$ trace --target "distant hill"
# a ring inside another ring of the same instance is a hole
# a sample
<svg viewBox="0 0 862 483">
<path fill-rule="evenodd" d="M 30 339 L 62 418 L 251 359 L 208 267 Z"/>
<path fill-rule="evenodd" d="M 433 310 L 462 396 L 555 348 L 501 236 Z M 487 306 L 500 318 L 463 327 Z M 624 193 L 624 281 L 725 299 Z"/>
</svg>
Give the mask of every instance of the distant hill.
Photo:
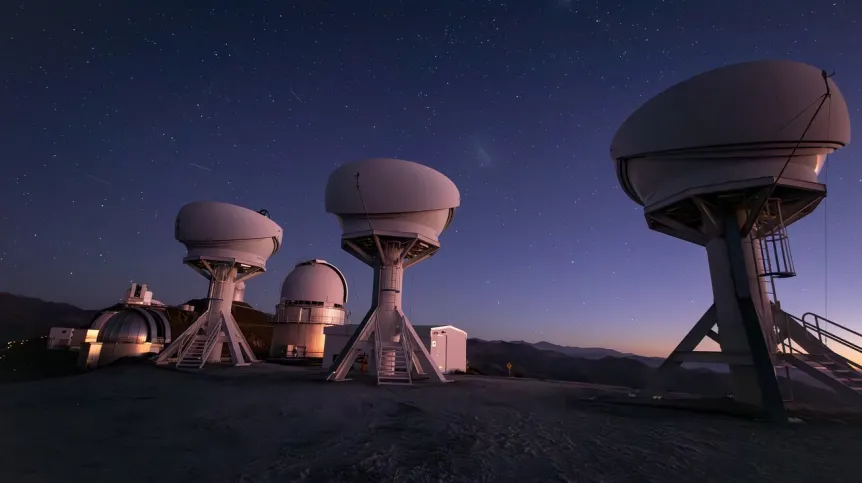
<svg viewBox="0 0 862 483">
<path fill-rule="evenodd" d="M 660 357 L 653 357 L 621 352 L 611 349 L 592 347 L 587 348 L 563 346 L 544 341 L 535 343 L 530 343 L 522 341 L 514 342 L 530 345 L 538 349 L 559 352 L 574 357 L 578 357 L 588 359 L 600 359 L 605 357 L 626 358 L 637 360 L 651 367 L 659 367 L 665 359 Z M 698 363 L 688 362 L 682 366 L 689 369 L 707 369 L 716 372 L 725 373 L 730 371 L 725 364 L 720 364 Z"/>
<path fill-rule="evenodd" d="M 623 358 L 629 358 L 640 361 L 649 366 L 654 367 L 658 367 L 664 360 L 664 358 L 643 356 L 631 353 L 626 353 L 610 349 L 595 347 L 579 347 L 563 346 L 544 341 L 534 343 L 530 343 L 522 341 L 515 341 L 512 343 L 526 344 L 538 349 L 557 352 L 574 357 L 589 359 L 601 359 L 606 357 Z"/>
<path fill-rule="evenodd" d="M 59 326 L 76 328 L 88 326 L 90 321 L 97 311 L 82 309 L 69 304 L 50 302 L 35 298 L 0 292 L 0 346 L 9 341 L 30 339 L 45 336 L 51 327 Z"/>
<path fill-rule="evenodd" d="M 637 357 L 630 357 L 616 351 L 605 349 L 585 349 L 593 357 L 580 357 L 566 354 L 562 350 L 540 349 L 529 343 L 519 342 L 486 341 L 478 339 L 468 339 L 467 356 L 471 368 L 479 373 L 487 375 L 507 375 L 506 363 L 512 362 L 514 376 L 521 377 L 562 380 L 640 388 L 645 388 L 655 371 L 655 366 L 644 362 Z M 693 391 L 695 387 L 701 389 L 697 393 L 722 396 L 729 392 L 729 384 L 724 376 L 706 369 L 678 369 L 672 372 L 672 389 Z M 580 348 L 555 346 L 575 354 L 580 353 Z M 599 356 L 600 351 L 621 356 Z M 555 344 L 544 343 L 544 348 Z"/>
<path fill-rule="evenodd" d="M 540 349 L 528 343 L 520 342 L 486 341 L 478 339 L 467 339 L 467 357 L 471 373 L 492 376 L 508 376 L 506 364 L 512 362 L 512 376 L 517 377 L 570 381 L 645 389 L 655 374 L 657 368 L 634 357 L 607 356 L 599 358 L 574 357 L 557 350 Z M 668 375 L 668 390 L 708 396 L 723 396 L 731 392 L 731 383 L 727 369 L 721 372 L 700 367 L 694 368 L 681 367 L 671 370 Z M 818 403 L 835 399 L 833 393 L 808 377 L 793 376 L 792 386 L 793 396 L 796 401 Z M 778 379 L 785 392 L 789 390 L 788 382 L 783 378 Z M 545 347 L 554 345 L 546 343 Z"/>
</svg>

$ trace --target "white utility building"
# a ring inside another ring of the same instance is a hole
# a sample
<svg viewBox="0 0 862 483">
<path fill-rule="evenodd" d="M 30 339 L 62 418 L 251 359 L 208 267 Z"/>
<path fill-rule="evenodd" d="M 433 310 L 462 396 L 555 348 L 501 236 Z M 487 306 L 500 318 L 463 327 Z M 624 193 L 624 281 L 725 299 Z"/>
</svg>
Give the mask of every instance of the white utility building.
<svg viewBox="0 0 862 483">
<path fill-rule="evenodd" d="M 467 360 L 466 352 L 467 344 L 467 332 L 450 325 L 431 328 L 429 351 L 432 359 L 443 374 L 458 372 L 466 372 Z"/>
<path fill-rule="evenodd" d="M 73 328 L 65 327 L 52 327 L 49 332 L 47 344 L 47 349 L 69 349 L 72 345 L 72 341 L 76 329 Z M 77 329 L 83 332 L 87 331 L 84 329 Z"/>
</svg>

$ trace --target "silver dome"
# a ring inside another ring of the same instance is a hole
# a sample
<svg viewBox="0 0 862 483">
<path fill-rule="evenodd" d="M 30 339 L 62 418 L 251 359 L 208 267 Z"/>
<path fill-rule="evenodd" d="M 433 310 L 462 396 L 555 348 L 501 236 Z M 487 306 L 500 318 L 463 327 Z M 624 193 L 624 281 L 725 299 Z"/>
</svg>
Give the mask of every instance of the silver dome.
<svg viewBox="0 0 862 483">
<path fill-rule="evenodd" d="M 136 307 L 127 307 L 117 312 L 106 321 L 99 332 L 97 338 L 97 342 L 106 343 L 136 343 L 140 344 L 149 342 L 162 343 L 170 342 L 171 338 L 169 323 L 164 314 L 159 311 Z"/>
<path fill-rule="evenodd" d="M 346 305 L 348 296 L 348 287 L 344 275 L 334 266 L 324 260 L 316 259 L 298 263 L 284 281 L 281 292 L 281 301 L 330 303 L 342 306 Z"/>
<path fill-rule="evenodd" d="M 101 330 L 105 324 L 111 317 L 117 313 L 117 310 L 106 309 L 98 313 L 93 319 L 91 323 L 89 328 L 93 330 Z"/>
</svg>

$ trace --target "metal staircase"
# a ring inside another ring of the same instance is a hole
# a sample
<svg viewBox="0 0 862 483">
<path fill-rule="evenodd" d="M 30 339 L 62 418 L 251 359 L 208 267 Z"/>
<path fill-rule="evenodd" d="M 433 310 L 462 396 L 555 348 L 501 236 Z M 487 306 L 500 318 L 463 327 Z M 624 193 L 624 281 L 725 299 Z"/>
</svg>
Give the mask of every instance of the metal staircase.
<svg viewBox="0 0 862 483">
<path fill-rule="evenodd" d="M 753 228 L 756 240 L 752 243 L 753 255 L 758 267 L 758 275 L 765 283 L 763 289 L 773 316 L 773 329 L 765 334 L 768 342 L 774 351 L 773 361 L 776 371 L 783 371 L 788 380 L 791 376 L 791 368 L 795 368 L 827 386 L 845 400 L 862 405 L 862 365 L 835 351 L 837 350 L 858 361 L 862 361 L 862 334 L 812 313 L 807 313 L 800 319 L 781 310 L 775 290 L 775 279 L 790 278 L 796 275 L 785 224 L 782 216 L 781 201 L 772 197 L 766 200 Z M 793 399 L 792 386 L 788 386 L 784 399 Z M 842 331 L 843 337 L 827 330 L 826 326 Z"/>
<path fill-rule="evenodd" d="M 862 334 L 813 313 L 807 313 L 800 319 L 773 306 L 777 337 L 782 341 L 778 354 L 779 359 L 829 387 L 846 401 L 862 405 L 862 362 L 862 346 L 847 339 L 856 338 L 862 343 Z M 826 331 L 825 326 L 836 327 L 831 331 Z M 836 331 L 843 331 L 844 335 L 836 335 Z M 846 353 L 848 357 L 842 356 L 838 351 Z"/>
<path fill-rule="evenodd" d="M 377 379 L 378 385 L 412 385 L 411 372 L 411 361 L 409 356 L 410 352 L 409 348 L 406 342 L 406 338 L 402 336 L 399 342 L 385 342 L 381 341 L 375 330 L 376 345 L 377 349 Z"/>
<path fill-rule="evenodd" d="M 190 369 L 197 370 L 201 369 L 208 358 L 214 347 L 222 328 L 223 321 L 219 320 L 209 333 L 201 332 L 196 333 L 178 355 L 177 360 L 176 367 L 180 369 Z"/>
<path fill-rule="evenodd" d="M 378 351 L 379 357 L 378 361 L 377 376 L 378 384 L 382 385 L 386 384 L 391 385 L 410 385 L 412 382 L 407 359 L 407 355 L 400 343 L 385 343 Z"/>
</svg>

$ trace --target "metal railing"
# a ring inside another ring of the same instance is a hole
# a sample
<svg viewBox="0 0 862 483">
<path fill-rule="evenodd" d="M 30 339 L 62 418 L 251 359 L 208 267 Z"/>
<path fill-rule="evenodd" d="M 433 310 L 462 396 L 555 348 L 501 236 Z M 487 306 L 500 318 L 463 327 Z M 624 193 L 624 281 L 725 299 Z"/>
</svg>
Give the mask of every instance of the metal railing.
<svg viewBox="0 0 862 483">
<path fill-rule="evenodd" d="M 175 342 L 180 344 L 176 354 L 176 361 L 179 362 L 191 346 L 191 344 L 194 340 L 196 336 L 197 330 L 195 330 L 188 335 L 185 339 L 181 339 Z"/>
<path fill-rule="evenodd" d="M 379 335 L 379 331 L 375 328 L 374 332 L 375 342 L 375 364 L 378 383 L 379 384 L 382 371 L 383 373 L 382 362 L 382 356 L 383 352 L 381 344 L 381 339 Z"/>
<path fill-rule="evenodd" d="M 285 346 L 281 357 L 288 359 L 315 358 L 324 358 L 324 352 L 312 352 L 308 351 L 306 346 L 294 346 L 296 351 L 296 355 L 293 354 L 293 350 L 289 350 Z"/>
<path fill-rule="evenodd" d="M 204 345 L 202 354 L 201 355 L 201 362 L 199 368 L 203 367 L 204 363 L 209 357 L 209 353 L 213 346 L 217 338 L 221 328 L 223 322 L 220 316 L 219 319 L 209 334 Z"/>
<path fill-rule="evenodd" d="M 307 317 L 307 319 L 298 321 L 297 323 L 312 323 L 316 324 L 339 325 L 344 325 L 346 320 L 345 321 L 345 316 L 327 316 L 314 315 Z"/>
<path fill-rule="evenodd" d="M 311 306 L 313 307 L 297 306 L 285 306 L 280 304 L 277 308 L 273 318 L 276 323 L 310 323 L 332 325 L 343 325 L 349 322 L 349 311 L 342 308 Z"/>
<path fill-rule="evenodd" d="M 854 351 L 862 357 L 862 334 L 826 318 L 810 312 L 804 314 L 800 320 L 805 328 L 816 335 L 822 344 L 828 346 L 829 341 L 837 342 L 839 344 Z M 825 327 L 833 326 L 846 332 L 843 337 L 827 330 Z M 862 370 L 862 363 L 852 360 L 847 360 L 851 365 L 855 366 L 858 370 Z M 846 339 L 848 335 L 857 338 L 859 344 Z M 809 317 L 812 321 L 808 321 Z"/>
<path fill-rule="evenodd" d="M 401 335 L 400 340 L 406 361 L 406 371 L 408 376 L 412 374 L 412 347 L 408 336 L 405 330 L 406 324 L 403 316 L 402 315 L 400 331 Z"/>
<path fill-rule="evenodd" d="M 788 353 L 804 354 L 800 347 L 798 348 L 794 347 L 794 341 L 791 336 L 792 332 L 790 326 L 790 322 L 794 321 L 799 325 L 804 327 L 805 323 L 802 319 L 782 310 L 777 304 L 771 304 L 773 311 L 773 318 L 780 314 L 782 318 L 781 320 L 774 318 L 774 338 L 779 341 L 779 345 L 781 348 L 781 352 Z"/>
</svg>

